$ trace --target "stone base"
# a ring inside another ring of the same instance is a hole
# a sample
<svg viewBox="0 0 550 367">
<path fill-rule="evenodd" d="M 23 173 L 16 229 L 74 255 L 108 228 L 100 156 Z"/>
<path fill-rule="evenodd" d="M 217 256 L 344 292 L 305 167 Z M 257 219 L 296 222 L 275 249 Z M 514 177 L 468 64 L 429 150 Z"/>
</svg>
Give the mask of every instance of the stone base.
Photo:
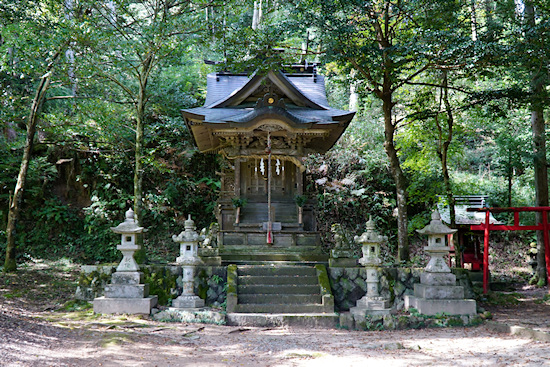
<svg viewBox="0 0 550 367">
<path fill-rule="evenodd" d="M 456 276 L 451 273 L 433 273 L 423 272 L 420 277 L 420 283 L 425 285 L 442 286 L 456 286 Z"/>
<path fill-rule="evenodd" d="M 197 296 L 193 295 L 181 295 L 172 301 L 172 306 L 175 308 L 197 308 L 204 307 L 205 303 L 204 300 Z"/>
<path fill-rule="evenodd" d="M 105 298 L 143 298 L 148 297 L 149 293 L 149 284 L 110 284 L 105 286 Z"/>
<path fill-rule="evenodd" d="M 374 310 L 381 310 L 389 308 L 389 300 L 385 299 L 381 297 L 370 297 L 364 296 L 364 297 L 358 300 L 356 306 L 357 304 L 357 307 L 369 309 Z"/>
<path fill-rule="evenodd" d="M 156 295 L 143 298 L 112 298 L 100 297 L 93 300 L 93 307 L 94 313 L 105 314 L 150 314 L 153 307 L 157 305 L 158 299 Z"/>
<path fill-rule="evenodd" d="M 391 312 L 391 308 L 389 308 L 389 300 L 379 297 L 373 298 L 366 297 L 366 296 L 357 301 L 357 306 L 350 308 L 350 312 L 357 321 L 362 321 L 367 315 L 372 316 L 381 316 L 389 314 Z"/>
<path fill-rule="evenodd" d="M 420 314 L 427 315 L 434 315 L 444 313 L 451 315 L 475 315 L 477 310 L 475 300 L 467 299 L 426 299 L 407 295 L 404 297 L 405 305 L 405 309 L 415 308 Z"/>
<path fill-rule="evenodd" d="M 379 309 L 370 309 L 362 307 L 356 306 L 358 307 L 354 307 L 350 308 L 350 313 L 353 317 L 356 323 L 363 321 L 366 316 L 382 316 L 387 315 L 391 313 L 391 308 Z"/>
<path fill-rule="evenodd" d="M 459 300 L 464 299 L 464 288 L 461 286 L 442 286 L 434 285 L 418 284 L 414 284 L 414 296 L 420 299 L 436 299 L 455 300 Z"/>
<path fill-rule="evenodd" d="M 112 274 L 111 283 L 114 284 L 128 285 L 131 284 L 139 284 L 143 283 L 144 278 L 144 274 L 142 272 L 124 271 L 120 272 L 118 271 Z"/>
<path fill-rule="evenodd" d="M 357 267 L 357 259 L 353 258 L 331 258 L 333 257 L 329 258 L 329 267 L 341 267 L 346 268 L 353 267 Z"/>
</svg>

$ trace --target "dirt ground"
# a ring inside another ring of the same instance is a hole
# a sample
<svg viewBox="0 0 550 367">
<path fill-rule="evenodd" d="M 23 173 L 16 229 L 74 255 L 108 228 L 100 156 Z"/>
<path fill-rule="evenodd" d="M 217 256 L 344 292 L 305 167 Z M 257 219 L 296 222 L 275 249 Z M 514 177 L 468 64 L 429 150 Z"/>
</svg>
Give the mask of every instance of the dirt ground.
<svg viewBox="0 0 550 367">
<path fill-rule="evenodd" d="M 212 325 L 156 322 L 146 317 L 108 316 L 93 315 L 91 311 L 66 302 L 73 295 L 76 272 L 71 265 L 38 263 L 20 269 L 16 275 L 0 274 L 0 366 L 339 366 L 456 366 L 550 366 L 550 343 L 496 332 L 487 324 L 478 327 L 368 332 L 360 331 L 275 328 L 244 328 Z M 550 305 L 539 300 L 547 290 L 517 289 L 524 296 L 518 305 L 498 305 L 486 306 L 497 322 L 512 322 L 544 330 L 550 321 Z"/>
</svg>

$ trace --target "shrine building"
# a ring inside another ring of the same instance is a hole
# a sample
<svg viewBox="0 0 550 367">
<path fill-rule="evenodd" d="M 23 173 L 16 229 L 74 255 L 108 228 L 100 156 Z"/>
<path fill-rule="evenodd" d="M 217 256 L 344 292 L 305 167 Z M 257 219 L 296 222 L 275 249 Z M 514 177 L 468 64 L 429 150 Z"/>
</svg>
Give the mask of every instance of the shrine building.
<svg viewBox="0 0 550 367">
<path fill-rule="evenodd" d="M 283 69 L 249 75 L 229 72 L 216 72 L 208 75 L 206 100 L 203 107 L 184 110 L 183 116 L 200 152 L 223 155 L 226 163 L 222 173 L 220 197 L 217 204 L 216 215 L 219 225 L 218 242 L 220 255 L 224 263 L 249 263 L 271 261 L 314 262 L 325 261 L 328 257 L 321 252 L 315 214 L 316 206 L 315 199 L 304 196 L 304 159 L 310 153 L 324 153 L 332 147 L 345 130 L 354 116 L 354 112 L 335 109 L 329 106 L 326 96 L 324 76 L 317 74 L 316 65 L 296 65 Z"/>
</svg>

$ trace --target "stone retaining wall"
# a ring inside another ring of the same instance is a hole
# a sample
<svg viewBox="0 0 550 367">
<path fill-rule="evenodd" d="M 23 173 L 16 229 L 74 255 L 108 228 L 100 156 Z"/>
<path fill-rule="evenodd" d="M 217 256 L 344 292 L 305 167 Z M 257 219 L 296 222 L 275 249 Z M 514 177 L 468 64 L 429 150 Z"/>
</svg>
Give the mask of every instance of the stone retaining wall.
<svg viewBox="0 0 550 367">
<path fill-rule="evenodd" d="M 165 306 L 171 305 L 171 300 L 177 297 L 182 291 L 183 286 L 182 279 L 182 270 L 181 266 L 171 265 L 142 265 L 141 270 L 144 274 L 144 282 L 150 286 L 150 294 L 159 296 L 159 305 Z M 205 267 L 197 267 L 195 274 L 195 294 L 204 299 L 206 304 L 210 306 L 223 306 L 226 298 L 226 292 L 227 272 L 226 267 L 203 266 Z M 105 265 L 87 265 L 81 267 L 81 274 L 79 278 L 79 283 L 75 295 L 76 299 L 91 301 L 95 298 L 103 296 L 104 292 L 105 286 L 111 282 L 111 275 L 116 271 L 116 265 L 107 264 Z"/>
<path fill-rule="evenodd" d="M 350 308 L 355 306 L 357 301 L 365 295 L 367 290 L 366 275 L 366 269 L 358 267 L 349 268 L 331 267 L 328 271 L 335 302 L 335 311 L 340 312 L 349 311 Z M 413 295 L 414 291 L 414 284 L 420 282 L 420 275 L 424 269 L 412 268 L 401 268 L 381 267 L 379 275 L 379 288 L 380 296 L 390 300 L 393 309 L 400 310 L 404 308 L 404 295 Z M 468 272 L 463 269 L 452 269 L 453 273 L 457 276 L 457 283 L 465 288 L 465 298 L 474 298 L 471 282 L 468 275 Z"/>
<path fill-rule="evenodd" d="M 344 312 L 355 306 L 358 299 L 362 298 L 366 293 L 367 288 L 366 277 L 366 270 L 361 267 L 342 268 L 338 267 L 327 268 L 334 297 L 336 312 Z M 404 305 L 403 295 L 413 295 L 414 283 L 419 283 L 419 277 L 424 269 L 380 267 L 380 295 L 390 300 L 390 305 L 397 310 L 401 310 Z M 171 305 L 171 300 L 177 297 L 182 292 L 182 271 L 181 266 L 171 265 L 147 265 L 142 267 L 145 277 L 145 283 L 150 284 L 150 294 L 159 296 L 159 306 Z M 225 307 L 227 288 L 227 267 L 219 266 L 203 266 L 197 268 L 195 274 L 195 294 L 202 298 L 208 306 Z M 97 297 L 103 296 L 105 286 L 111 282 L 111 275 L 116 269 L 116 265 L 109 265 L 82 266 L 80 279 L 75 298 L 90 301 Z M 453 273 L 457 276 L 457 283 L 465 288 L 465 298 L 475 298 L 467 271 L 460 269 L 453 269 Z"/>
</svg>

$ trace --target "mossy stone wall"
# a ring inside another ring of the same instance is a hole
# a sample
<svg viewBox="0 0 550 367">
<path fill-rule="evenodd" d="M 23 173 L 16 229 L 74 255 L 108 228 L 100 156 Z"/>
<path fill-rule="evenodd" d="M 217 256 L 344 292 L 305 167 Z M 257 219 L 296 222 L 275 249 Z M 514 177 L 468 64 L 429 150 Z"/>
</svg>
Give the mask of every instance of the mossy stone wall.
<svg viewBox="0 0 550 367">
<path fill-rule="evenodd" d="M 366 294 L 367 290 L 367 278 L 366 269 L 361 267 L 345 268 L 332 267 L 328 269 L 330 280 L 335 302 L 335 312 L 342 312 L 349 311 L 350 308 L 356 306 L 356 302 Z M 380 267 L 379 272 L 379 290 L 380 296 L 390 300 L 390 305 L 398 310 L 404 309 L 404 295 L 413 295 L 414 291 L 414 284 L 420 282 L 420 274 L 425 270 L 418 268 L 402 268 Z M 465 299 L 474 298 L 471 282 L 468 275 L 468 271 L 463 269 L 452 269 L 453 273 L 457 276 L 457 285 L 463 286 L 465 291 Z"/>
<path fill-rule="evenodd" d="M 144 283 L 149 284 L 149 293 L 152 295 L 157 295 L 161 306 L 170 306 L 172 300 L 181 294 L 183 286 L 182 279 L 182 270 L 181 266 L 171 265 L 141 265 L 141 270 L 144 274 Z M 223 306 L 226 296 L 226 292 L 227 274 L 226 267 L 205 267 L 197 267 L 195 273 L 195 294 L 205 300 L 206 305 L 213 306 Z M 82 266 L 75 298 L 77 299 L 91 301 L 95 298 L 103 296 L 105 286 L 111 282 L 111 275 L 116 271 L 116 266 L 112 264 L 104 264 L 106 265 L 88 266 Z"/>
</svg>

